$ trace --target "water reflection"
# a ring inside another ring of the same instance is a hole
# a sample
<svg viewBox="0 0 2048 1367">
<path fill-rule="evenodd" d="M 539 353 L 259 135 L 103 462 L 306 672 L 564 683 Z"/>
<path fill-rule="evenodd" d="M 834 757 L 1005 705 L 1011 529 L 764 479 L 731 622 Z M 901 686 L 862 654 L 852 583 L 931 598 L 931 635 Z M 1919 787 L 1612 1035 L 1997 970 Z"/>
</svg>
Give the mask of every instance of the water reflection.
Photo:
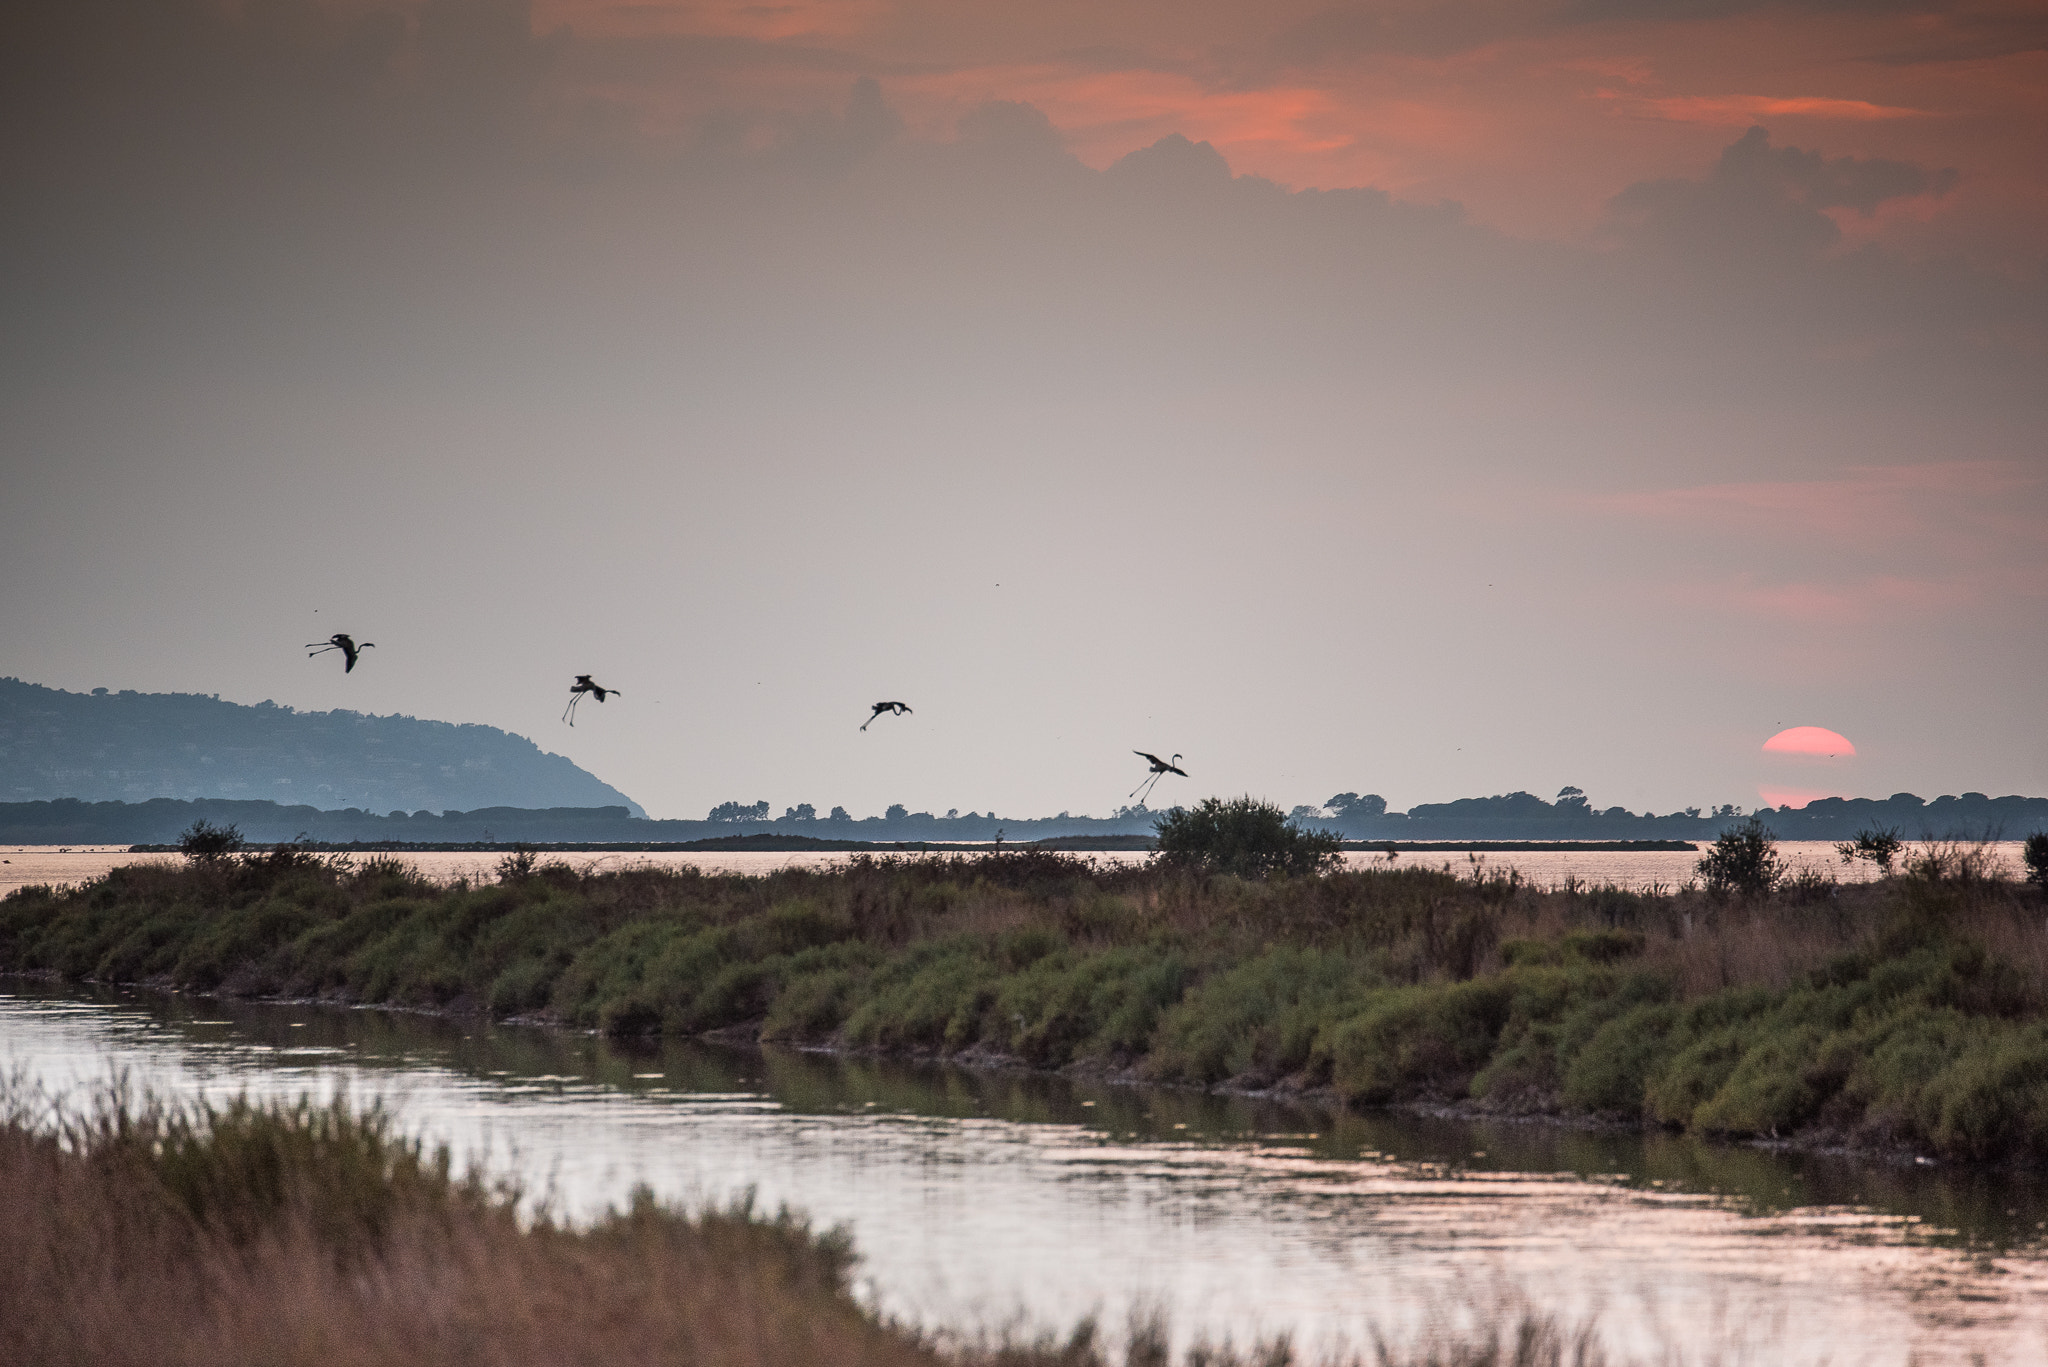
<svg viewBox="0 0 2048 1367">
<path fill-rule="evenodd" d="M 1236 1335 L 1291 1328 L 1303 1345 L 1411 1333 L 1429 1319 L 1506 1292 L 1599 1321 L 1617 1346 L 1779 1362 L 2041 1361 L 2048 1346 L 2048 1283 L 2037 1245 L 2048 1210 L 2039 1180 L 1700 1144 L 1683 1138 L 1390 1114 L 1346 1115 L 1259 1099 L 690 1043 L 633 1051 L 592 1037 L 453 1023 L 398 1013 L 116 994 L 84 995 L 11 986 L 0 999 L 0 1051 L 56 1086 L 103 1078 L 113 1065 L 156 1087 L 211 1095 L 347 1088 L 396 1098 L 409 1124 L 517 1171 L 571 1215 L 617 1202 L 636 1180 L 674 1197 L 721 1197 L 746 1188 L 853 1226 L 872 1293 L 889 1310 L 936 1324 L 1064 1323 L 1097 1309 L 1113 1324 L 1137 1300 L 1162 1304 L 1183 1330 Z"/>
</svg>

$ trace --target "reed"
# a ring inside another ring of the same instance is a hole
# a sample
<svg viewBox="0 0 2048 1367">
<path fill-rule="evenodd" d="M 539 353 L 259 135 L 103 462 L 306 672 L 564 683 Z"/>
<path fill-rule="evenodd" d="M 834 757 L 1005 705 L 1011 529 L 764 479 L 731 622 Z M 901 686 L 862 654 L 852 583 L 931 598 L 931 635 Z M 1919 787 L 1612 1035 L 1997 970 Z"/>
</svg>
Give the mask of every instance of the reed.
<svg viewBox="0 0 2048 1367">
<path fill-rule="evenodd" d="M 939 1336 L 887 1321 L 861 1306 L 848 1289 L 855 1254 L 844 1231 L 816 1232 L 791 1212 L 764 1213 L 749 1201 L 684 1213 L 638 1189 L 624 1207 L 577 1228 L 523 1207 L 516 1188 L 451 1171 L 448 1156 L 396 1131 L 387 1112 L 336 1101 L 185 1107 L 111 1086 L 74 1113 L 16 1080 L 0 1083 L 0 1362 L 55 1367 L 258 1367 L 443 1364 L 690 1364 L 705 1367 L 830 1363 L 870 1367 L 1108 1367 L 1110 1354 L 1091 1321 L 1064 1335 Z M 1599 1361 L 1597 1341 L 1528 1309 L 1503 1313 L 1491 1327 L 1378 1353 L 1379 1363 L 1480 1367 L 1589 1367 Z M 1279 1367 L 1299 1360 L 1284 1337 L 1247 1347 L 1194 1343 L 1180 1357 L 1186 1367 Z M 1133 1324 L 1121 1355 L 1126 1367 L 1171 1367 L 1169 1327 L 1155 1315 Z"/>
</svg>

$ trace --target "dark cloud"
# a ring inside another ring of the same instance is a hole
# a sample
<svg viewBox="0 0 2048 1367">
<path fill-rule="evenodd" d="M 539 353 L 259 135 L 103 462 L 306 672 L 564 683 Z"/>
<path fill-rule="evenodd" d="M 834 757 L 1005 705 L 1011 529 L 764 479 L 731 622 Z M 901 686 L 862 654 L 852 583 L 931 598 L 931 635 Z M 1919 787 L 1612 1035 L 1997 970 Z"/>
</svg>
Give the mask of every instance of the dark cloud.
<svg viewBox="0 0 2048 1367">
<path fill-rule="evenodd" d="M 963 142 L 979 148 L 1029 154 L 1064 154 L 1063 139 L 1047 116 L 1031 104 L 1009 101 L 990 101 L 979 106 L 963 118 L 957 132 Z"/>
<path fill-rule="evenodd" d="M 1953 170 L 1932 171 L 1907 163 L 1882 159 L 1834 158 L 1795 147 L 1773 147 L 1765 128 L 1754 126 L 1724 150 L 1712 172 L 1700 181 L 1670 179 L 1635 184 L 1616 196 L 1611 205 L 1617 227 L 1629 240 L 1652 247 L 1678 249 L 1707 256 L 1770 259 L 1814 256 L 1840 240 L 1840 230 L 1824 210 L 1849 207 L 1867 216 L 1888 200 L 1947 193 L 1957 178 Z"/>
<path fill-rule="evenodd" d="M 1176 132 L 1163 137 L 1150 146 L 1131 152 L 1114 164 L 1106 174 L 1122 183 L 1158 188 L 1170 192 L 1205 189 L 1227 185 L 1233 178 L 1230 167 L 1213 145 L 1207 141 L 1193 142 Z"/>
<path fill-rule="evenodd" d="M 2048 17 L 2036 14 L 1984 14 L 1954 0 L 1567 0 L 1550 4 L 1511 3 L 1505 0 L 1429 0 L 1413 3 L 1340 4 L 1309 16 L 1286 31 L 1275 43 L 1275 53 L 1284 61 L 1308 64 L 1333 57 L 1382 52 L 1438 59 L 1498 42 L 1597 24 L 1656 24 L 1712 21 L 1759 13 L 1921 16 L 1929 26 L 1925 37 L 1911 47 L 1877 56 L 1873 60 L 1904 63 L 1952 60 L 2038 50 L 2048 42 Z"/>
<path fill-rule="evenodd" d="M 1444 3 L 1348 5 L 1321 11 L 1296 24 L 1278 39 L 1274 49 L 1283 60 L 1310 65 L 1327 58 L 1383 52 L 1437 58 L 1553 27 L 1556 17 L 1540 8 L 1497 0 L 1448 0 Z"/>
<path fill-rule="evenodd" d="M 1885 65 L 1905 66 L 1994 60 L 2022 54 L 2048 51 L 2048 10 L 2037 6 L 2030 12 L 1988 12 L 1960 9 L 1943 15 L 1939 24 L 1920 34 L 1910 46 L 1884 49 L 1869 59 Z"/>
<path fill-rule="evenodd" d="M 1564 12 L 1573 19 L 1596 21 L 1610 20 L 1656 22 L 1718 19 L 1763 11 L 1872 14 L 1937 13 L 1954 7 L 1954 0 L 1575 0 Z"/>
</svg>

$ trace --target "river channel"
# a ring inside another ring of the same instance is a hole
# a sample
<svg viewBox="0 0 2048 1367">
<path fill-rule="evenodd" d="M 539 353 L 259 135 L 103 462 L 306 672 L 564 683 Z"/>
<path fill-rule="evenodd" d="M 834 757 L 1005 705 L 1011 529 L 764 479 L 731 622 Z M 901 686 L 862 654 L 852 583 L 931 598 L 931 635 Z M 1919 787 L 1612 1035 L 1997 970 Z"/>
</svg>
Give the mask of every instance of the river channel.
<svg viewBox="0 0 2048 1367">
<path fill-rule="evenodd" d="M 1593 1323 L 1612 1351 L 1655 1362 L 1943 1364 L 2048 1362 L 2048 1187 L 2034 1177 L 1702 1143 L 1677 1137 L 1387 1113 L 1345 1114 L 1266 1101 L 1044 1076 L 683 1043 L 640 1052 L 592 1036 L 311 1004 L 257 1004 L 0 980 L 0 1067 L 72 1096 L 114 1077 L 179 1096 L 348 1094 L 394 1106 L 405 1127 L 520 1180 L 571 1218 L 621 1203 L 637 1182 L 681 1201 L 725 1200 L 744 1190 L 853 1230 L 862 1294 L 887 1311 L 943 1330 L 1067 1326 L 1092 1313 L 1113 1329 L 1135 1307 L 1164 1311 L 1180 1340 L 1289 1333 L 1308 1356 L 1339 1343 L 1367 1349 L 1523 1304 Z"/>
</svg>

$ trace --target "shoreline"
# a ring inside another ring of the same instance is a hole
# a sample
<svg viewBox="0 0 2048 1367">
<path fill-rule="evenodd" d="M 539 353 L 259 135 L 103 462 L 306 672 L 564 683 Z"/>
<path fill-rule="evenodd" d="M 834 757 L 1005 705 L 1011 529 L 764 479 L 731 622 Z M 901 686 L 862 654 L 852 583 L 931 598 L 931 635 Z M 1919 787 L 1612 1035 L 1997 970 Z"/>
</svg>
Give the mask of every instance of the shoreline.
<svg viewBox="0 0 2048 1367">
<path fill-rule="evenodd" d="M 822 1041 L 768 1041 L 761 1037 L 761 1021 L 684 1035 L 615 1035 L 540 1015 L 497 1016 L 464 1007 L 354 1001 L 340 996 L 275 995 L 193 990 L 155 982 L 66 978 L 54 972 L 0 970 L 0 986 L 11 980 L 273 1006 L 307 1006 L 334 1010 L 386 1012 L 455 1023 L 471 1022 L 547 1031 L 552 1035 L 603 1039 L 624 1047 L 670 1042 L 743 1049 L 763 1054 L 776 1050 L 831 1058 L 950 1068 L 981 1075 L 1015 1074 L 1092 1082 L 1126 1089 L 1260 1100 L 1320 1110 L 1329 1115 L 1401 1114 L 1467 1123 L 1506 1123 L 1579 1132 L 1687 1137 L 1684 1127 L 1571 1111 L 1492 1106 L 1481 1100 L 1419 1099 L 1371 1105 L 1348 1104 L 1333 1087 L 1239 1086 L 1227 1081 L 1207 1086 L 1142 1077 L 1132 1065 L 1109 1066 L 1086 1061 L 1055 1068 L 1038 1067 L 1016 1055 L 977 1044 L 951 1053 L 927 1049 L 885 1049 Z M 1856 1145 L 1829 1133 L 1778 1137 L 1690 1134 L 1693 1141 L 1727 1149 L 1831 1157 L 1897 1169 L 1936 1168 L 1965 1173 L 2038 1172 L 2042 1165 L 2022 1159 L 1957 1159 L 1926 1155 L 1904 1145 Z"/>
<path fill-rule="evenodd" d="M 1034 851 L 1069 853 L 1157 853 L 1156 837 L 1146 835 L 1057 837 L 1027 841 L 866 841 L 760 834 L 674 842 L 491 842 L 321 841 L 243 842 L 243 850 L 264 851 L 286 848 L 312 853 L 723 853 L 746 852 L 777 853 L 868 853 L 890 855 L 927 853 L 992 853 Z M 1617 840 L 1476 840 L 1401 841 L 1341 840 L 1337 848 L 1344 851 L 1417 853 L 1696 852 L 1702 848 L 1697 841 L 1669 839 Z M 126 853 L 177 854 L 182 848 L 174 844 L 132 844 L 120 848 Z"/>
</svg>

